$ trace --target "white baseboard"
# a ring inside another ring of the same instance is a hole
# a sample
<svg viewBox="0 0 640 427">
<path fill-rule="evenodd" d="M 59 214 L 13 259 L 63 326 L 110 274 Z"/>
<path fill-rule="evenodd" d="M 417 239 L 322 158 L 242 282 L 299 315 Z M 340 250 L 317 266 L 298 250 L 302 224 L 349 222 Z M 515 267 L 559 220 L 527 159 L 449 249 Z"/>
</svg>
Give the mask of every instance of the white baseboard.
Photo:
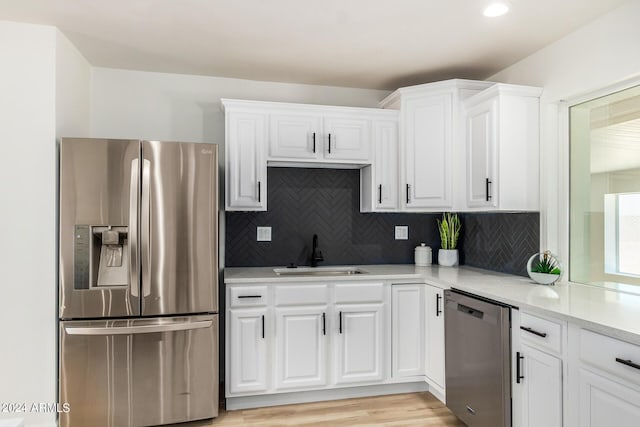
<svg viewBox="0 0 640 427">
<path fill-rule="evenodd" d="M 226 410 L 235 410 L 291 404 L 333 400 L 373 396 L 429 391 L 429 385 L 423 381 L 418 382 L 390 384 L 363 386 L 299 392 L 294 392 L 252 396 L 234 397 L 226 399 Z"/>
</svg>

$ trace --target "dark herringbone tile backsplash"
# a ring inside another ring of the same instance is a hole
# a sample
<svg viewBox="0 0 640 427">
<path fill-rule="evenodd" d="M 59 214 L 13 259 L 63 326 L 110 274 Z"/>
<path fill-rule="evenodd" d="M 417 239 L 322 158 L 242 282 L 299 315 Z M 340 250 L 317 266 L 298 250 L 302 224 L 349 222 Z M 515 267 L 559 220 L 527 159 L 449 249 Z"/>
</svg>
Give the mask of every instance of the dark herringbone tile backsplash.
<svg viewBox="0 0 640 427">
<path fill-rule="evenodd" d="M 437 214 L 389 213 L 359 213 L 359 170 L 268 168 L 268 212 L 226 212 L 226 266 L 280 266 L 289 264 L 308 265 L 313 233 L 318 234 L 320 247 L 325 261 L 320 265 L 361 264 L 396 264 L 413 263 L 413 248 L 423 242 L 434 248 L 434 263 L 439 241 L 436 223 Z M 538 251 L 539 229 L 539 213 L 509 214 L 463 214 L 463 238 L 460 245 L 462 261 L 468 265 L 517 274 L 525 275 L 524 264 L 530 255 Z M 256 226 L 272 226 L 272 242 L 256 242 Z M 394 240 L 394 225 L 409 225 L 409 240 Z"/>
</svg>

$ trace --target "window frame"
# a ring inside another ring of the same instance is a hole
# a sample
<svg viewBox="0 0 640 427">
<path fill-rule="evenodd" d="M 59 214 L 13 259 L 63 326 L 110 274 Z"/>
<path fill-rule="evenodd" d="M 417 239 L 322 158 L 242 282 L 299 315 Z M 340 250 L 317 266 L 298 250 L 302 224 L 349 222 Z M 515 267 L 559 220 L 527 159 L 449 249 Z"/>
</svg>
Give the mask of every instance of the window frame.
<svg viewBox="0 0 640 427">
<path fill-rule="evenodd" d="M 590 286 L 596 286 L 640 295 L 640 286 L 629 284 L 617 284 L 599 285 L 570 281 L 571 274 L 570 255 L 570 180 L 571 168 L 570 145 L 570 111 L 571 107 L 602 97 L 640 85 L 640 76 L 636 76 L 605 87 L 548 103 L 552 110 L 546 115 L 541 113 L 541 117 L 549 117 L 553 115 L 553 109 L 557 115 L 556 125 L 547 130 L 541 129 L 541 136 L 550 136 L 555 132 L 558 138 L 556 147 L 548 147 L 546 143 L 541 144 L 541 159 L 545 159 L 546 149 L 558 157 L 555 165 L 540 164 L 541 170 L 541 189 L 558 192 L 554 194 L 547 194 L 541 198 L 542 219 L 541 224 L 541 247 L 551 247 L 557 244 L 559 258 L 564 261 L 564 281 L 574 284 Z M 545 173 L 552 173 L 550 180 L 556 180 L 550 185 L 546 182 L 544 177 Z M 557 202 L 557 209 L 554 213 L 552 205 Z"/>
</svg>

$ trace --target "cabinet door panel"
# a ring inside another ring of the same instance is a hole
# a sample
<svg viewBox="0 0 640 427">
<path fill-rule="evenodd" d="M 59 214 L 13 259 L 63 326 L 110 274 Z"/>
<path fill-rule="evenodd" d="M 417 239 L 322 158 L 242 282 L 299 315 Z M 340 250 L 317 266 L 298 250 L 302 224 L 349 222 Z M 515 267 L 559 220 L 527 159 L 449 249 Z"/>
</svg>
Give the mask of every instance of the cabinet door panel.
<svg viewBox="0 0 640 427">
<path fill-rule="evenodd" d="M 383 314 L 383 304 L 370 305 L 350 306 L 336 306 L 338 317 L 338 336 L 335 342 L 336 346 L 335 370 L 336 376 L 336 383 L 373 382 L 383 380 L 383 349 L 384 345 Z M 342 326 L 340 331 L 340 316 Z"/>
<path fill-rule="evenodd" d="M 580 426 L 589 427 L 637 427 L 640 419 L 640 392 L 610 380 L 584 369 L 580 369 Z"/>
<path fill-rule="evenodd" d="M 288 159 L 314 159 L 319 157 L 322 152 L 320 129 L 321 116 L 311 115 L 279 114 L 270 114 L 270 124 L 269 157 L 277 159 L 283 158 Z"/>
<path fill-rule="evenodd" d="M 443 290 L 430 285 L 426 285 L 425 290 L 426 312 L 426 353 L 425 372 L 427 377 L 439 386 L 444 389 L 445 385 L 445 354 L 444 350 L 445 346 L 444 323 L 444 305 Z"/>
<path fill-rule="evenodd" d="M 264 153 L 266 142 L 265 114 L 234 112 L 227 112 L 226 146 L 227 158 L 226 166 L 227 170 L 226 189 L 227 210 L 266 210 L 267 167 Z"/>
<path fill-rule="evenodd" d="M 395 209 L 397 206 L 397 177 L 398 171 L 397 167 L 398 145 L 398 127 L 396 121 L 376 121 L 373 126 L 374 130 L 375 157 L 374 172 L 375 200 L 374 204 L 376 209 Z"/>
<path fill-rule="evenodd" d="M 452 145 L 452 93 L 407 100 L 405 108 L 407 112 L 404 117 L 403 145 L 404 149 L 405 185 L 403 189 L 403 206 L 410 208 L 447 208 L 452 206 L 452 169 L 451 165 Z"/>
<path fill-rule="evenodd" d="M 495 174 L 495 154 L 497 139 L 497 106 L 496 102 L 492 101 L 477 106 L 469 110 L 466 115 L 468 160 L 467 175 L 467 202 L 470 207 L 487 206 L 497 206 L 497 184 Z M 490 181 L 488 186 L 486 180 Z"/>
<path fill-rule="evenodd" d="M 397 378 L 424 375 L 425 352 L 425 321 L 424 298 L 423 294 L 425 284 L 408 284 L 406 285 L 392 285 L 392 377 Z"/>
<path fill-rule="evenodd" d="M 230 354 L 234 356 L 228 362 L 231 368 L 231 377 L 230 392 L 235 393 L 262 391 L 267 391 L 267 372 L 268 366 L 265 324 L 266 309 L 261 310 L 230 310 Z"/>
<path fill-rule="evenodd" d="M 323 120 L 324 136 L 324 156 L 326 159 L 341 160 L 360 160 L 365 162 L 369 160 L 370 129 L 371 125 L 368 119 L 360 118 L 333 116 L 326 116 Z"/>
<path fill-rule="evenodd" d="M 523 343 L 521 354 L 525 359 L 520 360 L 523 378 L 520 384 L 522 388 L 522 427 L 528 427 L 544 426 L 549 427 L 562 427 L 562 361 L 558 358 L 549 355 Z"/>
<path fill-rule="evenodd" d="M 325 336 L 326 307 L 313 307 L 309 308 L 276 308 L 276 348 L 275 359 L 277 364 L 276 371 L 276 385 L 278 389 L 326 386 L 326 334 Z"/>
</svg>

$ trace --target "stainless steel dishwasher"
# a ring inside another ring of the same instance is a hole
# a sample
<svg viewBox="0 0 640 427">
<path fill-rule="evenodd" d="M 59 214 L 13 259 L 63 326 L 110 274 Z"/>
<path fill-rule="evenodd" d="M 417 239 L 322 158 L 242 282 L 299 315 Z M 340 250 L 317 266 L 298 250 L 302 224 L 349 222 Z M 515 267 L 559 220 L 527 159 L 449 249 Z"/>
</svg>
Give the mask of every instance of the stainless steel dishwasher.
<svg viewBox="0 0 640 427">
<path fill-rule="evenodd" d="M 445 349 L 446 371 L 446 406 L 460 419 L 470 427 L 494 427 L 511 426 L 510 307 L 501 303 L 456 290 L 445 290 Z"/>
</svg>

